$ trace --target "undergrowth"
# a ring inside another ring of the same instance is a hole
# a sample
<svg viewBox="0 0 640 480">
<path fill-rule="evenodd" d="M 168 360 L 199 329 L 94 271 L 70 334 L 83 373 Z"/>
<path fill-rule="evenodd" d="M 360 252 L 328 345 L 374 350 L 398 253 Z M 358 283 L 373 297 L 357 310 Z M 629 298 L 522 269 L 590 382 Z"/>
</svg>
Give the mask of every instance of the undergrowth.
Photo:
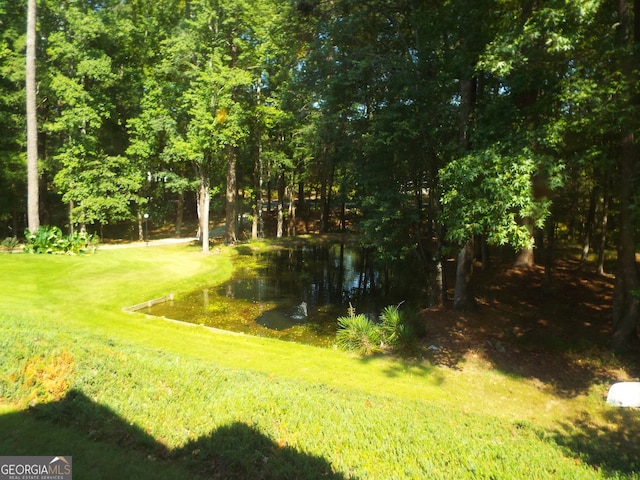
<svg viewBox="0 0 640 480">
<path fill-rule="evenodd" d="M 91 234 L 84 230 L 78 232 L 74 232 L 68 235 L 64 235 L 59 227 L 53 226 L 40 226 L 37 232 L 33 233 L 28 230 L 25 231 L 26 242 L 24 246 L 24 252 L 34 254 L 69 254 L 76 255 L 86 253 L 94 253 L 96 249 L 97 241 L 95 234 Z"/>
</svg>

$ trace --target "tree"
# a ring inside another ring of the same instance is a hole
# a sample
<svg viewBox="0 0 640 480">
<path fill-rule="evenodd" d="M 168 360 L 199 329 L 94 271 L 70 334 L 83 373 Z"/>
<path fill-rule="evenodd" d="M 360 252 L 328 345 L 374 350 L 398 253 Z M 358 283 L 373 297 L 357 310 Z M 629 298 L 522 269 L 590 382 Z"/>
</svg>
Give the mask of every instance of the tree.
<svg viewBox="0 0 640 480">
<path fill-rule="evenodd" d="M 516 223 L 523 234 L 527 229 L 529 238 L 526 242 L 520 242 L 518 238 L 505 239 L 514 246 L 521 245 L 519 257 L 527 264 L 532 263 L 535 232 L 542 228 L 541 219 L 549 218 L 551 202 L 562 183 L 564 164 L 581 156 L 576 145 L 586 145 L 592 140 L 587 132 L 581 142 L 571 143 L 569 132 L 578 121 L 582 124 L 576 131 L 584 129 L 584 116 L 574 110 L 578 102 L 582 103 L 591 96 L 585 88 L 589 82 L 579 83 L 578 79 L 586 43 L 600 41 L 597 34 L 608 27 L 595 27 L 601 5 L 596 2 L 576 1 L 559 4 L 552 2 L 529 2 L 522 4 L 507 2 L 495 2 L 500 5 L 483 25 L 491 25 L 474 65 L 476 81 L 475 96 L 476 102 L 470 134 L 471 144 L 469 154 L 478 159 L 481 167 L 482 160 L 497 154 L 504 157 L 503 168 L 509 168 L 509 164 L 518 169 L 527 165 L 523 160 L 534 163 L 528 167 L 528 189 L 514 189 L 510 207 L 502 211 Z M 466 208 L 479 214 L 486 198 L 495 198 L 496 191 L 479 188 L 474 192 L 470 190 Z M 550 279 L 552 232 L 551 227 L 547 232 L 548 245 L 545 266 L 547 279 Z M 471 185 L 478 180 L 473 176 L 465 180 Z M 455 230 L 461 226 L 449 225 Z M 492 11 L 485 6 L 483 12 Z"/>
<path fill-rule="evenodd" d="M 263 191 L 278 187 L 278 233 L 287 232 L 285 205 L 289 200 L 289 235 L 308 191 L 316 191 L 320 231 L 346 227 L 346 205 L 357 204 L 354 226 L 382 263 L 415 259 L 424 265 L 424 284 L 438 285 L 443 251 L 459 253 L 455 306 L 472 306 L 473 241 L 478 238 L 492 244 L 510 244 L 531 256 L 533 245 L 552 253 L 553 225 L 564 222 L 570 231 L 594 234 L 594 224 L 612 216 L 619 253 L 614 308 L 616 350 L 635 346 L 640 308 L 635 258 L 638 161 L 638 17 L 639 0 L 434 1 L 388 0 L 287 1 L 283 0 L 115 0 L 59 2 L 45 0 L 39 8 L 38 55 L 41 186 L 47 185 L 40 206 L 44 218 L 61 218 L 61 199 L 69 204 L 73 222 L 135 221 L 144 208 L 154 207 L 159 218 L 165 214 L 164 199 L 196 192 L 204 252 L 208 250 L 210 199 L 225 204 L 226 243 L 237 241 L 237 218 L 243 207 L 240 193 L 252 195 L 256 236 L 261 236 Z M 25 11 L 13 12 L 0 0 L 0 129 L 0 217 L 18 226 L 15 212 L 24 209 L 24 74 L 22 31 Z M 52 178 L 60 197 L 50 194 Z M 52 216 L 48 210 L 52 198 L 57 203 Z M 548 275 L 553 257 L 545 254 Z M 431 297 L 436 304 L 443 296 L 435 292 Z M 340 206 L 340 223 L 332 217 Z M 572 177 L 561 190 L 563 177 Z"/>
<path fill-rule="evenodd" d="M 619 163 L 620 181 L 620 237 L 618 249 L 618 260 L 614 296 L 614 329 L 612 343 L 614 349 L 618 351 L 637 350 L 640 346 L 638 327 L 640 323 L 640 280 L 638 276 L 636 257 L 636 239 L 637 219 L 633 216 L 639 200 L 637 193 L 638 164 L 640 163 L 640 149 L 636 137 L 639 128 L 638 117 L 640 102 L 638 71 L 640 63 L 640 0 L 619 0 L 617 29 L 618 63 L 619 72 L 622 77 L 619 88 L 619 92 L 623 103 L 620 110 L 622 125 Z"/>
<path fill-rule="evenodd" d="M 27 210 L 27 198 L 24 194 L 27 190 L 27 171 L 24 153 L 25 149 L 26 122 L 25 117 L 25 61 L 24 42 L 25 10 L 12 8 L 4 0 L 0 2 L 0 73 L 0 144 L 0 227 L 2 234 L 10 236 L 20 236 L 27 226 L 24 221 Z"/>
<path fill-rule="evenodd" d="M 158 67 L 151 70 L 146 97 L 154 96 L 158 102 L 145 102 L 145 115 L 130 126 L 135 130 L 137 139 L 147 138 L 143 143 L 155 143 L 150 150 L 140 144 L 145 156 L 154 156 L 192 164 L 197 175 L 200 228 L 204 252 L 208 251 L 209 208 L 211 191 L 221 191 L 221 179 L 226 178 L 225 196 L 226 202 L 226 243 L 233 243 L 236 239 L 237 158 L 239 149 L 249 136 L 248 126 L 253 115 L 255 104 L 252 100 L 257 72 L 263 72 L 264 53 L 261 49 L 268 29 L 262 23 L 263 18 L 274 18 L 275 2 L 218 1 L 214 2 L 196 1 L 190 3 L 188 17 L 180 20 L 167 39 L 161 43 L 160 62 Z M 143 131 L 148 120 L 159 126 L 156 134 L 149 136 Z"/>
<path fill-rule="evenodd" d="M 441 171 L 440 179 L 447 187 L 442 199 L 443 211 L 442 220 L 447 228 L 448 238 L 457 244 L 464 244 L 476 236 L 484 236 L 489 244 L 496 245 L 508 244 L 518 248 L 530 246 L 533 240 L 528 227 L 519 222 L 519 218 L 533 218 L 537 227 L 541 227 L 548 213 L 549 200 L 536 201 L 531 187 L 532 179 L 538 168 L 538 162 L 530 151 L 524 150 L 520 156 L 514 156 L 508 151 L 500 151 L 498 145 L 481 152 L 474 152 L 450 163 Z"/>
<path fill-rule="evenodd" d="M 37 231 L 40 223 L 39 216 L 39 186 L 38 163 L 38 137 L 36 91 L 37 87 L 36 80 L 36 0 L 28 0 L 27 15 L 27 37 L 26 60 L 26 95 L 27 129 L 27 151 L 28 191 L 28 228 L 33 234 Z"/>
<path fill-rule="evenodd" d="M 147 209 L 159 208 L 152 185 L 152 183 L 160 184 L 169 191 L 178 195 L 176 210 L 176 235 L 180 236 L 181 232 L 185 193 L 194 191 L 197 187 L 194 183 L 193 175 L 189 175 L 190 168 L 184 158 L 182 158 L 176 149 L 176 143 L 183 131 L 184 125 L 180 126 L 180 117 L 174 119 L 172 113 L 177 107 L 178 96 L 179 87 L 168 82 L 159 84 L 162 74 L 150 66 L 150 76 L 143 84 L 145 93 L 140 102 L 140 114 L 127 122 L 131 142 L 126 150 L 129 161 L 142 171 L 147 173 L 147 180 L 143 186 L 147 191 L 140 193 L 140 197 L 148 198 L 152 203 L 145 205 Z"/>
<path fill-rule="evenodd" d="M 305 130 L 313 134 L 315 149 L 306 149 L 311 160 L 309 170 L 319 181 L 324 200 L 321 227 L 327 227 L 329 202 L 334 184 L 341 202 L 355 201 L 362 215 L 356 227 L 362 234 L 363 242 L 376 251 L 376 258 L 383 262 L 393 262 L 408 258 L 419 260 L 425 267 L 424 283 L 437 284 L 440 257 L 438 241 L 439 228 L 434 228 L 438 207 L 438 169 L 450 156 L 456 125 L 452 99 L 457 94 L 450 67 L 444 63 L 449 33 L 444 26 L 449 9 L 434 2 L 347 2 L 336 2 L 326 13 L 318 5 L 309 17 L 317 20 L 317 30 L 312 40 L 312 49 L 301 70 L 305 73 L 310 94 L 307 111 L 314 112 L 314 128 Z M 432 294 L 433 303 L 441 302 L 442 295 Z"/>
<path fill-rule="evenodd" d="M 55 3 L 49 6 L 46 39 L 46 50 L 48 65 L 45 87 L 49 98 L 44 128 L 53 164 L 48 167 L 54 170 L 54 183 L 63 200 L 69 204 L 69 223 L 71 228 L 76 224 L 105 224 L 134 218 L 132 210 L 138 201 L 137 195 L 144 173 L 128 164 L 123 157 L 125 147 L 122 137 L 126 120 L 117 117 L 127 106 L 117 87 L 126 67 L 118 62 L 116 54 L 124 37 L 111 35 L 110 10 L 83 3 L 64 5 Z"/>
</svg>

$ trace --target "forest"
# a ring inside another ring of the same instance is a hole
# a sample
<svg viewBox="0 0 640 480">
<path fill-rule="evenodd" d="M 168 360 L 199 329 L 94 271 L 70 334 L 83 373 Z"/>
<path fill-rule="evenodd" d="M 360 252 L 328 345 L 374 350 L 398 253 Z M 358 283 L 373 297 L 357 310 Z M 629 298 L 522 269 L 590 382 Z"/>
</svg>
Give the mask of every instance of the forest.
<svg viewBox="0 0 640 480">
<path fill-rule="evenodd" d="M 454 308 L 474 309 L 473 266 L 494 246 L 510 246 L 516 265 L 544 264 L 549 282 L 553 275 L 554 247 L 561 240 L 582 245 L 584 258 L 595 249 L 599 274 L 604 272 L 606 250 L 616 250 L 612 345 L 619 352 L 639 348 L 640 280 L 636 266 L 640 115 L 640 0 L 28 0 L 0 0 L 0 238 L 22 237 L 42 225 L 55 225 L 71 232 L 84 229 L 101 234 L 114 227 L 142 237 L 144 221 L 175 225 L 175 236 L 183 235 L 189 218 L 197 219 L 203 251 L 209 251 L 210 212 L 225 218 L 225 243 L 240 241 L 240 222 L 250 219 L 250 237 L 285 236 L 303 232 L 353 231 L 385 263 L 410 258 L 422 266 L 432 306 L 444 302 L 443 261 L 456 257 Z"/>
</svg>

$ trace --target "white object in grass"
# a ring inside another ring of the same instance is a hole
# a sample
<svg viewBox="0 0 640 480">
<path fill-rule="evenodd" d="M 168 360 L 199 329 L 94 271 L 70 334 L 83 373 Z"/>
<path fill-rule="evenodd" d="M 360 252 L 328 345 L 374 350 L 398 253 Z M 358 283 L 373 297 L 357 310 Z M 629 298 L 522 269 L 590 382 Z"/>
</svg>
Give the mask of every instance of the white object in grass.
<svg viewBox="0 0 640 480">
<path fill-rule="evenodd" d="M 623 407 L 633 407 L 640 408 L 640 382 L 620 382 L 612 385 L 609 390 L 607 398 L 607 403 L 614 406 Z"/>
</svg>

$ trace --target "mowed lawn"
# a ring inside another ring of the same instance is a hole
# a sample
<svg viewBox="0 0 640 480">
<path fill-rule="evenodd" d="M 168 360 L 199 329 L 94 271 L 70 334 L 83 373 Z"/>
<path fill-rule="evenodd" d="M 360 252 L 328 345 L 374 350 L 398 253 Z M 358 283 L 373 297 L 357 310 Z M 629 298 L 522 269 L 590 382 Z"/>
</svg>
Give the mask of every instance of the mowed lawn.
<svg viewBox="0 0 640 480">
<path fill-rule="evenodd" d="M 607 385 L 597 384 L 578 396 L 560 396 L 538 382 L 502 373 L 471 357 L 456 370 L 435 366 L 425 361 L 381 357 L 365 358 L 335 349 L 323 349 L 270 339 L 225 334 L 122 310 L 127 306 L 172 293 L 178 296 L 229 279 L 236 250 L 227 246 L 205 257 L 196 246 L 181 245 L 98 251 L 95 255 L 81 257 L 13 254 L 0 255 L 0 455 L 72 455 L 75 479 L 345 478 L 364 479 L 555 478 L 638 478 L 640 466 L 637 443 L 640 433 L 639 411 L 614 409 L 603 404 Z"/>
</svg>

